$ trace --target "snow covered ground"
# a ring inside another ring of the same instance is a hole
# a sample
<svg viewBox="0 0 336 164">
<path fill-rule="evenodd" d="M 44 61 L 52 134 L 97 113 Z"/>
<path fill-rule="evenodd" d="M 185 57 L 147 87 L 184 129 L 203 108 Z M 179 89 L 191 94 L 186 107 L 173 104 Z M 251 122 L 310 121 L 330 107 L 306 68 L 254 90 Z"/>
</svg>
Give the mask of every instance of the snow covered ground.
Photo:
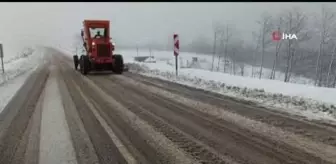
<svg viewBox="0 0 336 164">
<path fill-rule="evenodd" d="M 31 73 L 31 72 L 37 68 L 38 64 L 43 62 L 44 56 L 44 49 L 42 48 L 32 47 L 34 48 L 30 50 L 27 49 L 23 49 L 19 51 L 11 51 L 13 52 L 17 52 L 19 53 L 15 55 L 8 55 L 8 56 L 4 61 L 5 69 L 5 73 L 3 74 L 1 69 L 0 76 L 0 112 L 3 110 L 6 105 L 24 83 L 27 78 Z M 26 55 L 22 55 L 23 53 L 24 51 Z M 8 53 L 11 50 L 7 50 Z"/>
<path fill-rule="evenodd" d="M 309 119 L 327 120 L 336 121 L 336 101 L 334 97 L 336 97 L 336 89 L 317 87 L 308 85 L 289 83 L 285 83 L 279 80 L 260 79 L 254 78 L 248 76 L 232 75 L 220 72 L 213 72 L 205 68 L 207 64 L 211 67 L 211 63 L 207 62 L 210 57 L 188 53 L 180 53 L 180 62 L 179 76 L 175 78 L 175 67 L 173 63 L 174 59 L 172 52 L 152 52 L 152 56 L 156 57 L 156 63 L 135 62 L 134 59 L 138 52 L 131 50 L 116 51 L 123 54 L 125 62 L 130 63 L 130 71 L 137 72 L 149 76 L 154 76 L 163 79 L 176 82 L 187 85 L 227 95 L 234 97 L 256 102 L 264 106 L 272 107 L 273 110 L 278 110 L 290 113 L 295 115 L 304 116 Z M 190 62 L 192 57 L 199 57 L 197 64 L 203 66 L 200 68 L 185 68 L 187 61 Z M 301 83 L 309 83 L 309 80 L 301 77 L 293 77 Z M 149 55 L 149 52 L 140 52 L 138 55 L 143 56 Z M 281 78 L 281 73 L 276 73 L 280 76 Z"/>
<path fill-rule="evenodd" d="M 200 54 L 184 52 L 180 52 L 179 59 L 179 68 L 190 68 L 208 70 L 212 70 L 212 56 L 207 54 Z M 126 54 L 126 60 L 131 60 L 132 62 L 134 56 L 154 56 L 157 61 L 161 61 L 165 62 L 169 65 L 175 65 L 175 59 L 172 52 L 168 51 L 155 51 L 149 52 L 149 50 L 139 50 L 137 55 L 136 50 L 121 50 L 117 52 L 122 54 Z M 226 64 L 226 73 L 233 74 L 242 76 L 247 77 L 252 77 L 252 66 L 248 64 L 236 63 L 233 69 L 231 64 Z M 314 85 L 313 81 L 307 78 L 298 76 L 292 76 L 290 82 L 292 83 L 305 84 L 309 84 Z M 215 57 L 214 62 L 214 71 L 219 72 L 224 72 L 224 62 L 220 60 L 218 64 L 218 57 Z M 263 73 L 262 78 L 269 79 L 271 73 L 271 69 L 263 68 Z M 275 79 L 280 80 L 284 80 L 285 74 L 282 72 L 277 71 L 275 74 Z M 260 67 L 254 67 L 254 76 L 257 78 L 259 75 L 258 70 L 259 72 Z M 193 64 L 192 59 L 193 57 L 198 57 L 198 62 Z M 227 62 L 231 62 L 229 59 Z M 218 65 L 220 67 L 217 69 Z"/>
</svg>

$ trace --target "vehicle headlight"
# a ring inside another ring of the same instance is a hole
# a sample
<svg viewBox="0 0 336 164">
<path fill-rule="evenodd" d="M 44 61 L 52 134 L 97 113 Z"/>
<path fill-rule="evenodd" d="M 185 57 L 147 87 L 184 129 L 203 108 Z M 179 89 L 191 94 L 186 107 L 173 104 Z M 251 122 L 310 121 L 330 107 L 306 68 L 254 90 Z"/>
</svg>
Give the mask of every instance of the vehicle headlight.
<svg viewBox="0 0 336 164">
<path fill-rule="evenodd" d="M 112 42 L 112 45 L 115 46 L 115 42 Z"/>
</svg>

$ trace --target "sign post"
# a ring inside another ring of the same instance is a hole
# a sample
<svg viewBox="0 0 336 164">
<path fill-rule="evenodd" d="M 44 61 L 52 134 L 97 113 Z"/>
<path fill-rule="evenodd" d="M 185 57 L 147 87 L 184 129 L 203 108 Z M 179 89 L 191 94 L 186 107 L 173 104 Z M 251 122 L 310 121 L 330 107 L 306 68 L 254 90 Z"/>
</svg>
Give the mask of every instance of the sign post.
<svg viewBox="0 0 336 164">
<path fill-rule="evenodd" d="M 4 55 L 3 51 L 3 47 L 1 43 L 0 46 L 0 55 L 2 68 L 3 75 L 5 73 L 3 59 Z"/>
<path fill-rule="evenodd" d="M 174 34 L 173 39 L 174 37 L 174 52 L 175 60 L 176 72 L 176 76 L 178 76 L 178 62 L 179 48 L 179 41 L 178 34 Z"/>
</svg>

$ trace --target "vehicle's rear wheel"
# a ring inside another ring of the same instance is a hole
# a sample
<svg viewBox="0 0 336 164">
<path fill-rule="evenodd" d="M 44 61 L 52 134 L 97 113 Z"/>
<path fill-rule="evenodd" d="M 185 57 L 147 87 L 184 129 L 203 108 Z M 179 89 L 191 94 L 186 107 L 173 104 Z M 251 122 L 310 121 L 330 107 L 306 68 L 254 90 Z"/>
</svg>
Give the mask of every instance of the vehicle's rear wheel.
<svg viewBox="0 0 336 164">
<path fill-rule="evenodd" d="M 114 73 L 118 74 L 122 74 L 123 72 L 124 66 L 123 59 L 122 55 L 118 54 L 116 54 L 112 57 L 114 58 L 113 71 Z"/>
</svg>

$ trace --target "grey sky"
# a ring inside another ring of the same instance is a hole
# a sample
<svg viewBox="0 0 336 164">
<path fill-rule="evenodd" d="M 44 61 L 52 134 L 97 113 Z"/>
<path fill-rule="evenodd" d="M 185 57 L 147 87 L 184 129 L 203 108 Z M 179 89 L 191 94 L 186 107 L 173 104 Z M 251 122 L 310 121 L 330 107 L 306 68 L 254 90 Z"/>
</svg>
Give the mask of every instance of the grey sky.
<svg viewBox="0 0 336 164">
<path fill-rule="evenodd" d="M 212 38 L 212 21 L 218 21 L 224 23 L 233 23 L 239 32 L 239 34 L 247 38 L 251 38 L 251 31 L 257 28 L 255 21 L 264 12 L 276 13 L 287 8 L 298 6 L 304 11 L 311 13 L 320 11 L 320 7 L 322 3 L 0 3 L 0 41 L 22 44 L 25 43 L 46 43 L 50 44 L 63 43 L 68 43 L 73 39 L 75 34 L 80 32 L 83 19 L 109 19 L 111 23 L 112 37 L 118 42 L 125 44 L 135 44 L 138 42 L 149 42 L 166 43 L 172 36 L 174 32 L 179 33 L 181 42 L 188 42 L 200 35 Z M 328 6 L 336 10 L 336 3 L 328 3 Z"/>
</svg>

